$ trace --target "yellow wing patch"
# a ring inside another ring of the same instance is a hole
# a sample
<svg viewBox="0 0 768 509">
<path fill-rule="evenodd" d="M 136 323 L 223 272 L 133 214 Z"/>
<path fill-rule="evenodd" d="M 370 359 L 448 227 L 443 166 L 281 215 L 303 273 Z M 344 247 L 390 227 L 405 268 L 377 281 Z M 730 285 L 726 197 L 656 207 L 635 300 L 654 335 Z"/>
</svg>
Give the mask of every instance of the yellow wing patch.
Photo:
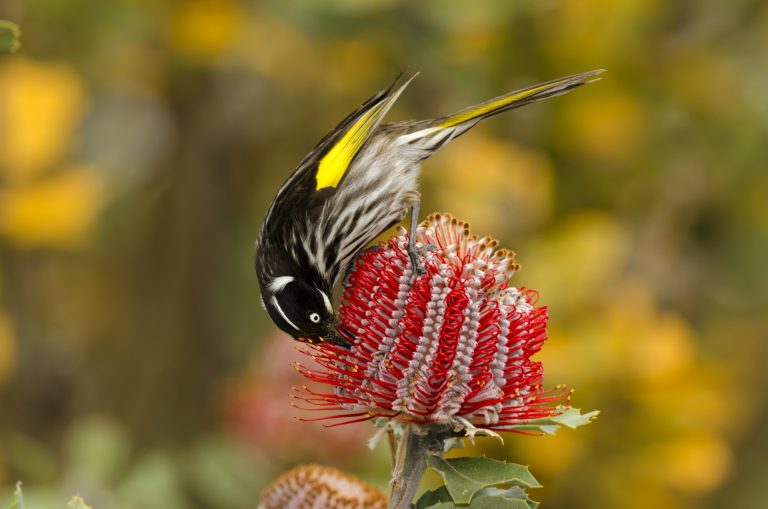
<svg viewBox="0 0 768 509">
<path fill-rule="evenodd" d="M 393 93 L 364 113 L 326 154 L 319 162 L 318 169 L 316 176 L 317 184 L 316 189 L 318 190 L 328 187 L 337 187 L 351 164 L 354 158 L 363 145 L 378 127 L 381 121 L 402 92 L 416 76 L 415 74 Z"/>
<path fill-rule="evenodd" d="M 383 107 L 390 101 L 386 100 L 373 107 L 359 118 L 320 161 L 316 177 L 317 181 L 317 190 L 327 187 L 336 187 L 348 169 L 353 159 L 359 150 L 378 125 L 379 121 L 388 108 Z"/>
</svg>

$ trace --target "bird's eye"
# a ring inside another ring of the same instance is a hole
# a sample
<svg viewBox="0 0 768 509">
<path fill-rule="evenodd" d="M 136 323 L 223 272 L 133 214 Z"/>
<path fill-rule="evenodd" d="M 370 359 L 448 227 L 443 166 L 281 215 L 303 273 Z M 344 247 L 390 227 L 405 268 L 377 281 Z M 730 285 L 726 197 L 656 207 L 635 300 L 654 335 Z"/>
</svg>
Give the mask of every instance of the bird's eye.
<svg viewBox="0 0 768 509">
<path fill-rule="evenodd" d="M 310 321 L 314 323 L 319 323 L 321 318 L 319 314 L 317 313 L 311 313 L 309 316 Z"/>
</svg>

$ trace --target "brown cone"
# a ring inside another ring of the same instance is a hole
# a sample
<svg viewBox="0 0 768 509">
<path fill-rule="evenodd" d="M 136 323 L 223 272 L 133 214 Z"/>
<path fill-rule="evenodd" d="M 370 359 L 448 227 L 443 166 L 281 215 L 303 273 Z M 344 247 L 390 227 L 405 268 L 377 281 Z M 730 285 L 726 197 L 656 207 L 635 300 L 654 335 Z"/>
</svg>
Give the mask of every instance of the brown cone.
<svg viewBox="0 0 768 509">
<path fill-rule="evenodd" d="M 330 467 L 318 465 L 307 465 L 297 467 L 285 473 L 266 489 L 262 495 L 258 509 L 387 509 L 387 499 L 379 490 L 346 473 Z"/>
</svg>

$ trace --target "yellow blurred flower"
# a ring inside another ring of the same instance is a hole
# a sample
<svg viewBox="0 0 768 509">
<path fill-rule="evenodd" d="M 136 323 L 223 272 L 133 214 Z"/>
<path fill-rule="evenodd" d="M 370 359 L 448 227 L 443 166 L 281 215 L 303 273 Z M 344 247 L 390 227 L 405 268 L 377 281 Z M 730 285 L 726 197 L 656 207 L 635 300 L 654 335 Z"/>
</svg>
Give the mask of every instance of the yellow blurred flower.
<svg viewBox="0 0 768 509">
<path fill-rule="evenodd" d="M 660 4 L 659 0 L 567 0 L 553 3 L 551 9 L 542 9 L 539 21 L 542 32 L 548 35 L 541 37 L 541 43 L 545 51 L 551 56 L 553 61 L 567 62 L 572 65 L 594 67 L 596 61 L 600 67 L 610 67 L 613 62 L 622 63 L 628 52 L 636 49 L 642 35 L 640 30 L 630 30 L 626 28 L 639 26 L 642 20 L 652 17 Z"/>
<path fill-rule="evenodd" d="M 538 289 L 545 298 L 545 303 L 555 308 L 587 302 L 595 295 L 600 295 L 605 286 L 616 278 L 624 265 L 629 248 L 629 232 L 611 215 L 594 211 L 583 211 L 569 215 L 552 231 L 543 235 L 523 252 L 518 252 L 524 270 L 518 275 L 518 283 Z"/>
<path fill-rule="evenodd" d="M 48 169 L 68 149 L 73 131 L 85 105 L 85 93 L 81 77 L 70 68 L 62 64 L 36 62 L 21 58 L 12 58 L 4 61 L 0 68 L 0 169 L 8 180 L 14 181 L 31 178 Z"/>
<path fill-rule="evenodd" d="M 664 381 L 660 380 L 637 387 L 633 397 L 637 405 L 643 408 L 645 415 L 666 415 L 664 423 L 667 432 L 686 433 L 698 431 L 719 432 L 733 428 L 743 417 L 740 410 L 744 405 L 738 398 L 738 392 L 744 392 L 741 386 L 737 392 L 726 388 L 727 381 L 723 380 L 722 374 L 697 358 L 686 370 L 675 377 Z"/>
<path fill-rule="evenodd" d="M 434 159 L 427 162 L 424 173 L 425 182 L 432 184 L 435 203 L 450 204 L 450 211 L 458 217 L 471 217 L 473 226 L 478 229 L 493 231 L 507 231 L 511 228 L 519 229 L 540 223 L 550 213 L 553 195 L 553 170 L 549 159 L 542 153 L 515 145 L 506 140 L 501 141 L 485 137 L 478 131 L 447 146 Z"/>
<path fill-rule="evenodd" d="M 608 90 L 605 86 L 599 93 L 585 94 L 577 101 L 564 102 L 563 127 L 559 130 L 561 134 L 558 138 L 569 152 L 582 154 L 588 157 L 615 163 L 621 162 L 631 158 L 644 141 L 647 133 L 648 117 L 641 104 L 627 92 L 618 89 Z"/>
<path fill-rule="evenodd" d="M 485 27 L 467 26 L 465 23 L 454 27 L 453 33 L 449 40 L 451 55 L 458 61 L 463 61 L 469 63 L 476 63 L 477 59 L 481 58 L 494 48 L 499 46 L 504 42 L 503 31 L 489 29 L 489 27 Z"/>
<path fill-rule="evenodd" d="M 651 291 L 641 280 L 614 281 L 611 293 L 594 299 L 589 303 L 579 299 L 579 310 L 574 313 L 574 322 L 567 324 L 566 330 L 556 327 L 551 328 L 552 339 L 540 355 L 550 367 L 550 375 L 565 378 L 580 386 L 598 377 L 608 380 L 624 379 L 656 389 L 686 376 L 697 361 L 695 338 L 690 325 L 679 315 L 657 310 Z M 569 359 L 582 359 L 577 362 L 569 362 Z M 598 371 L 593 370 L 596 365 L 601 367 Z M 642 394 L 642 390 L 638 390 L 636 395 Z"/>
<path fill-rule="evenodd" d="M 230 0 L 193 0 L 179 3 L 173 17 L 171 31 L 171 42 L 178 51 L 188 56 L 205 60 L 217 58 L 224 52 L 230 49 L 242 34 L 246 25 L 247 15 L 239 4 Z"/>
<path fill-rule="evenodd" d="M 324 66 L 323 74 L 326 78 L 326 84 L 334 90 L 355 96 L 382 88 L 382 83 L 378 81 L 379 71 L 384 65 L 385 59 L 380 47 L 372 42 L 361 39 L 349 39 L 326 44 L 322 53 L 326 56 L 323 60 Z"/>
<path fill-rule="evenodd" d="M 105 191 L 103 182 L 99 174 L 89 168 L 75 167 L 39 181 L 8 187 L 0 191 L 0 234 L 17 244 L 26 247 L 39 246 L 73 248 L 78 247 L 86 238 L 103 204 Z"/>
<path fill-rule="evenodd" d="M 651 379 L 661 379 L 680 374 L 681 370 L 688 368 L 693 358 L 695 349 L 693 334 L 689 326 L 680 316 L 670 313 L 665 313 L 655 317 L 652 327 L 648 327 L 651 321 L 645 321 L 645 324 L 639 324 L 639 329 L 636 333 L 642 334 L 641 340 L 636 343 L 635 351 L 633 356 L 634 362 L 632 367 L 640 377 Z M 631 325 L 633 321 L 627 321 Z"/>
<path fill-rule="evenodd" d="M 547 377 L 566 380 L 584 389 L 582 393 L 615 392 L 612 397 L 622 397 L 622 405 L 601 405 L 600 401 L 590 401 L 590 405 L 610 407 L 601 417 L 600 424 L 621 430 L 607 432 L 622 437 L 629 442 L 644 444 L 626 464 L 605 465 L 604 475 L 611 477 L 610 470 L 620 469 L 624 475 L 611 481 L 617 489 L 617 497 L 638 486 L 643 486 L 643 507 L 664 497 L 665 487 L 696 495 L 716 489 L 730 472 L 732 457 L 723 434 L 734 418 L 729 407 L 733 401 L 727 391 L 727 384 L 718 371 L 707 364 L 698 351 L 694 329 L 681 315 L 665 310 L 660 310 L 650 287 L 642 279 L 628 278 L 615 271 L 610 293 L 595 293 L 591 303 L 579 300 L 560 310 L 569 317 L 561 328 L 551 328 L 551 339 L 539 356 L 547 365 Z M 625 412 L 616 412 L 615 408 L 624 408 Z"/>
<path fill-rule="evenodd" d="M 606 364 L 600 372 L 604 375 L 609 375 L 608 365 L 616 366 L 617 370 L 609 376 L 631 379 L 639 383 L 654 384 L 668 382 L 685 374 L 695 360 L 696 353 L 695 338 L 690 326 L 681 316 L 670 312 L 660 312 L 657 308 L 650 289 L 644 282 L 634 279 L 614 282 L 612 293 L 601 302 L 594 303 L 599 311 L 581 321 L 590 323 L 582 328 L 578 324 L 572 331 L 575 336 L 572 342 L 573 350 L 565 355 L 578 355 L 577 349 L 586 344 L 596 343 L 590 354 L 602 356 Z M 593 369 L 589 361 L 579 365 L 584 369 Z"/>
<path fill-rule="evenodd" d="M 740 110 L 737 106 L 744 105 L 744 91 L 743 77 L 733 70 L 732 64 L 717 58 L 713 58 L 713 52 L 707 48 L 693 48 L 687 47 L 676 55 L 678 60 L 684 61 L 685 65 L 671 66 L 666 80 L 667 90 L 676 104 L 683 106 L 688 114 L 718 115 L 718 118 L 726 118 L 733 115 Z M 707 82 L 706 87 L 700 85 Z"/>
<path fill-rule="evenodd" d="M 12 370 L 15 358 L 16 348 L 16 341 L 14 332 L 10 318 L 7 314 L 0 309 L 0 385 L 8 378 Z"/>
<path fill-rule="evenodd" d="M 723 481 L 730 471 L 733 459 L 731 450 L 721 438 L 709 434 L 693 435 L 689 434 L 668 442 L 664 442 L 648 449 L 646 456 L 649 470 L 655 471 L 662 482 L 672 487 L 691 494 L 701 494 L 717 488 Z"/>
<path fill-rule="evenodd" d="M 534 472 L 544 475 L 557 475 L 565 472 L 574 467 L 589 452 L 586 448 L 586 439 L 579 433 L 570 432 L 570 430 L 561 430 L 557 435 L 544 437 L 536 436 L 523 436 L 510 438 L 509 442 L 514 445 L 515 453 L 520 455 L 526 462 L 530 461 Z"/>
<path fill-rule="evenodd" d="M 321 52 L 308 37 L 294 26 L 281 19 L 273 17 L 267 12 L 261 11 L 249 21 L 243 43 L 240 48 L 246 60 L 252 64 L 258 71 L 273 79 L 280 81 L 281 86 L 293 88 L 307 86 L 306 77 L 317 75 L 322 67 Z"/>
</svg>

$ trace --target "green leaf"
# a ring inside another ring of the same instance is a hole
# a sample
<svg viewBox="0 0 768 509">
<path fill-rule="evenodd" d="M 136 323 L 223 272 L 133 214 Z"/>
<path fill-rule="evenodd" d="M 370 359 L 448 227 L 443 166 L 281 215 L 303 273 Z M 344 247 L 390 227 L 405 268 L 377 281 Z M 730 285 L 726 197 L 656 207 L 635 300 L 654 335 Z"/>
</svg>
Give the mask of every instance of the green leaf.
<svg viewBox="0 0 768 509">
<path fill-rule="evenodd" d="M 472 509 L 530 509 L 526 499 L 517 499 L 502 497 L 481 496 L 476 497 L 469 506 Z"/>
<path fill-rule="evenodd" d="M 88 416 L 78 420 L 73 426 L 68 433 L 65 446 L 66 456 L 73 474 L 107 485 L 111 479 L 117 478 L 124 469 L 128 461 L 131 448 L 130 440 L 126 431 L 119 423 L 109 418 L 97 416 Z"/>
<path fill-rule="evenodd" d="M 13 499 L 11 503 L 11 509 L 25 509 L 24 500 L 22 490 L 22 484 L 19 480 L 16 485 L 13 495 Z M 86 505 L 81 497 L 75 496 L 68 502 L 67 507 L 69 509 L 92 509 L 90 506 Z"/>
<path fill-rule="evenodd" d="M 528 431 L 536 431 L 552 435 L 563 426 L 573 429 L 590 423 L 599 413 L 599 411 L 593 411 L 582 415 L 579 409 L 569 407 L 558 415 L 546 418 L 532 420 L 523 424 L 504 427 L 503 430 Z"/>
<path fill-rule="evenodd" d="M 424 509 L 431 508 L 442 502 L 447 502 L 452 503 L 452 499 L 445 486 L 442 486 L 435 490 L 424 492 L 415 505 L 415 509 Z"/>
<path fill-rule="evenodd" d="M 4 20 L 0 20 L 0 54 L 5 53 L 12 53 L 18 50 L 21 46 L 20 40 L 21 32 L 20 28 L 14 23 Z"/>
<path fill-rule="evenodd" d="M 456 509 L 460 508 L 479 509 L 531 509 L 525 500 L 515 499 L 501 499 L 486 497 L 478 497 L 478 499 L 472 502 L 469 506 L 465 505 L 458 506 L 451 502 L 445 502 L 431 507 L 428 509 Z"/>
<path fill-rule="evenodd" d="M 516 487 L 506 490 L 494 488 L 487 488 L 480 491 L 473 497 L 470 505 L 456 505 L 451 499 L 444 485 L 436 490 L 424 493 L 416 504 L 415 509 L 455 509 L 459 508 L 480 509 L 536 509 L 538 503 L 527 498 L 527 495 L 523 489 Z"/>
<path fill-rule="evenodd" d="M 473 501 L 474 505 L 474 500 L 478 500 L 482 497 L 495 497 L 504 500 L 508 499 L 513 500 L 524 500 L 528 509 L 536 509 L 540 503 L 529 499 L 525 490 L 517 486 L 514 486 L 506 490 L 495 488 L 496 487 L 487 488 L 478 493 Z"/>
<path fill-rule="evenodd" d="M 448 459 L 438 456 L 430 456 L 427 461 L 428 467 L 434 469 L 443 477 L 448 492 L 456 504 L 469 504 L 472 499 L 473 495 L 484 488 L 501 484 L 513 484 L 526 487 L 541 487 L 525 466 L 495 460 L 484 457 L 468 457 Z"/>
<path fill-rule="evenodd" d="M 13 493 L 13 500 L 11 504 L 11 509 L 25 509 L 24 501 L 22 491 L 22 484 L 20 481 L 16 483 L 15 489 Z"/>
</svg>

